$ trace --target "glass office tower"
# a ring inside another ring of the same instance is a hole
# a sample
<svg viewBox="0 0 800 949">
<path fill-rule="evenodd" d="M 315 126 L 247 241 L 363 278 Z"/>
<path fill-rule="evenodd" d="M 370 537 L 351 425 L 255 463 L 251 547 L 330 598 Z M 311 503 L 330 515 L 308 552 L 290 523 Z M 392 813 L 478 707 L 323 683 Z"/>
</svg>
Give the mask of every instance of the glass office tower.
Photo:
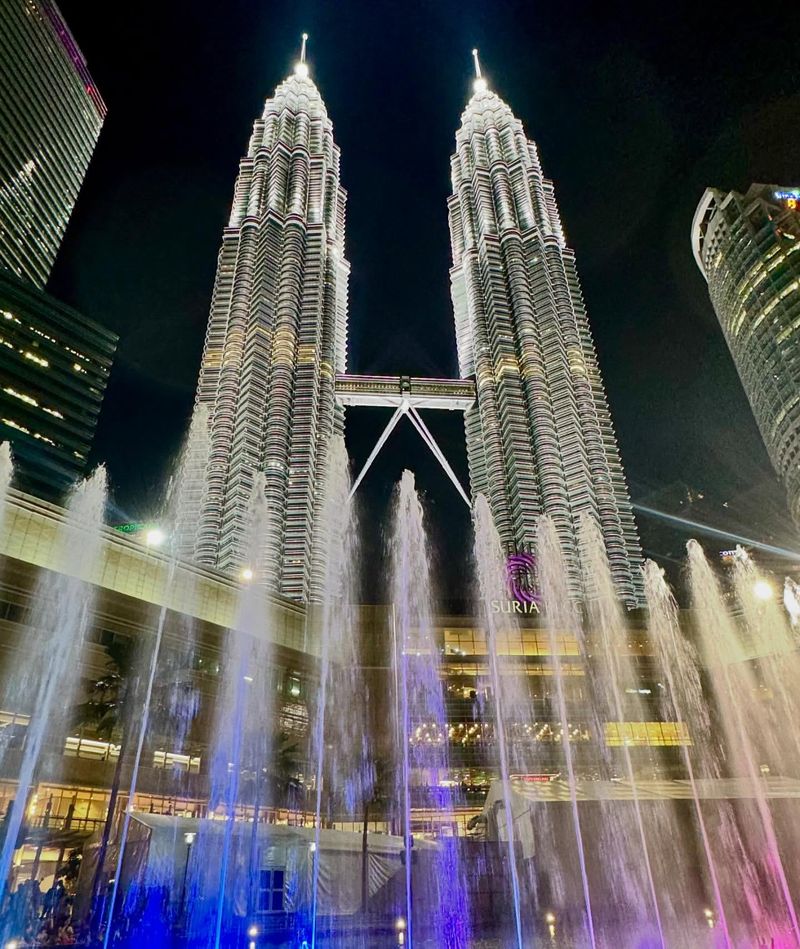
<svg viewBox="0 0 800 949">
<path fill-rule="evenodd" d="M 11 441 L 15 462 L 15 485 L 30 493 L 51 500 L 60 500 L 65 490 L 84 472 L 117 343 L 116 335 L 45 293 L 11 275 L 0 271 L 0 441 Z"/>
<path fill-rule="evenodd" d="M 708 284 L 710 298 L 773 464 L 785 486 L 793 519 L 800 528 L 800 190 L 774 185 L 753 184 L 745 194 L 708 189 L 699 203 L 692 226 L 692 245 L 696 261 Z"/>
<path fill-rule="evenodd" d="M 104 121 L 106 107 L 88 71 L 85 60 L 55 4 L 47 0 L 0 0 L 0 266 L 40 288 L 46 284 Z"/>
</svg>

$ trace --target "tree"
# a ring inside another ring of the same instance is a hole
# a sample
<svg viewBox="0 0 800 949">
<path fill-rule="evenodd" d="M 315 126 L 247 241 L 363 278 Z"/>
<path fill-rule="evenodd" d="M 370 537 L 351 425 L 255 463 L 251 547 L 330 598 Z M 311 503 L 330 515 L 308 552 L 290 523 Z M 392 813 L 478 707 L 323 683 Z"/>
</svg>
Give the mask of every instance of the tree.
<svg viewBox="0 0 800 949">
<path fill-rule="evenodd" d="M 367 792 L 364 796 L 364 804 L 362 834 L 361 910 L 366 913 L 369 894 L 368 877 L 368 827 L 371 808 L 379 807 L 385 810 L 388 803 L 392 800 L 394 788 L 394 778 L 392 768 L 393 762 L 387 758 L 375 758 L 372 767 L 372 779 Z"/>
<path fill-rule="evenodd" d="M 134 665 L 136 647 L 132 639 L 116 638 L 106 646 L 108 668 L 104 675 L 90 684 L 86 701 L 75 708 L 74 722 L 82 728 L 89 728 L 97 737 L 110 743 L 118 735 L 119 752 L 114 772 L 107 811 L 97 855 L 97 861 L 90 894 L 90 906 L 93 907 L 99 891 L 120 789 L 127 740 L 131 724 L 131 716 L 129 712 L 135 692 Z"/>
</svg>

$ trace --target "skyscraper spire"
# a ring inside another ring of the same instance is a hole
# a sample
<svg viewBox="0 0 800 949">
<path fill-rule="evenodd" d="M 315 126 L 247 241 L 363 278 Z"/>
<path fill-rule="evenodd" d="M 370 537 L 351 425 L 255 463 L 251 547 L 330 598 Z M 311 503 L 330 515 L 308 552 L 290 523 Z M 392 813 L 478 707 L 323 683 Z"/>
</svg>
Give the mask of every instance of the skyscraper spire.
<svg viewBox="0 0 800 949">
<path fill-rule="evenodd" d="M 461 376 L 476 378 L 477 402 L 464 416 L 472 493 L 487 496 L 499 533 L 510 554 L 534 549 L 539 514 L 548 514 L 556 525 L 575 597 L 583 593 L 576 533 L 580 515 L 587 512 L 600 524 L 618 594 L 631 606 L 641 603 L 640 548 L 572 250 L 566 245 L 552 183 L 543 174 L 535 143 L 527 139 L 521 122 L 498 96 L 487 89 L 475 49 L 475 92 L 464 111 L 451 164 L 453 193 L 448 202 L 452 252 L 451 286 Z"/>
<path fill-rule="evenodd" d="M 478 49 L 473 47 L 472 52 L 476 77 L 478 79 L 482 78 L 481 68 L 479 60 Z"/>
<path fill-rule="evenodd" d="M 301 48 L 299 61 L 295 64 L 294 73 L 301 78 L 306 78 L 309 74 L 309 70 L 306 61 L 306 47 L 308 38 L 308 34 L 304 32 L 301 37 Z"/>
<path fill-rule="evenodd" d="M 481 93 L 487 91 L 488 86 L 486 81 L 482 74 L 477 47 L 473 48 L 472 53 L 476 78 L 473 84 L 473 89 L 475 93 Z"/>
</svg>

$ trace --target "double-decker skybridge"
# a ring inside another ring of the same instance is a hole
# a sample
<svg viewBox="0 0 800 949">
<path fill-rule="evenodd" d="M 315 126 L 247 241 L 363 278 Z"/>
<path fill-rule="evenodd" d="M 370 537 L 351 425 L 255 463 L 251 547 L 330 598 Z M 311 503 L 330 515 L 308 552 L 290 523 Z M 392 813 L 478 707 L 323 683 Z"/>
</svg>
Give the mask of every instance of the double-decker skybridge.
<svg viewBox="0 0 800 949">
<path fill-rule="evenodd" d="M 384 376 L 337 374 L 335 383 L 336 399 L 344 406 L 374 407 L 394 409 L 393 413 L 352 486 L 351 495 L 355 492 L 392 432 L 403 416 L 407 417 L 444 470 L 467 505 L 471 506 L 470 499 L 420 414 L 420 410 L 428 409 L 465 412 L 474 405 L 476 398 L 475 383 L 468 379 L 436 379 L 407 376 Z"/>
</svg>

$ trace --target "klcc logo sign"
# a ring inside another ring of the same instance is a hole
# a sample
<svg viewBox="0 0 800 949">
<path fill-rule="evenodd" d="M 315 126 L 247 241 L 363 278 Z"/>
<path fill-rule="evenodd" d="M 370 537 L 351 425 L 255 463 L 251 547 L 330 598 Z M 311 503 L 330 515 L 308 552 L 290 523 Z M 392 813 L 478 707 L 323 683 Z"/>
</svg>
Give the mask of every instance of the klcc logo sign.
<svg viewBox="0 0 800 949">
<path fill-rule="evenodd" d="M 541 610 L 541 596 L 536 587 L 536 559 L 532 554 L 524 552 L 509 555 L 506 561 L 506 576 L 509 600 L 505 601 L 492 600 L 490 605 L 492 613 L 540 614 Z"/>
</svg>

